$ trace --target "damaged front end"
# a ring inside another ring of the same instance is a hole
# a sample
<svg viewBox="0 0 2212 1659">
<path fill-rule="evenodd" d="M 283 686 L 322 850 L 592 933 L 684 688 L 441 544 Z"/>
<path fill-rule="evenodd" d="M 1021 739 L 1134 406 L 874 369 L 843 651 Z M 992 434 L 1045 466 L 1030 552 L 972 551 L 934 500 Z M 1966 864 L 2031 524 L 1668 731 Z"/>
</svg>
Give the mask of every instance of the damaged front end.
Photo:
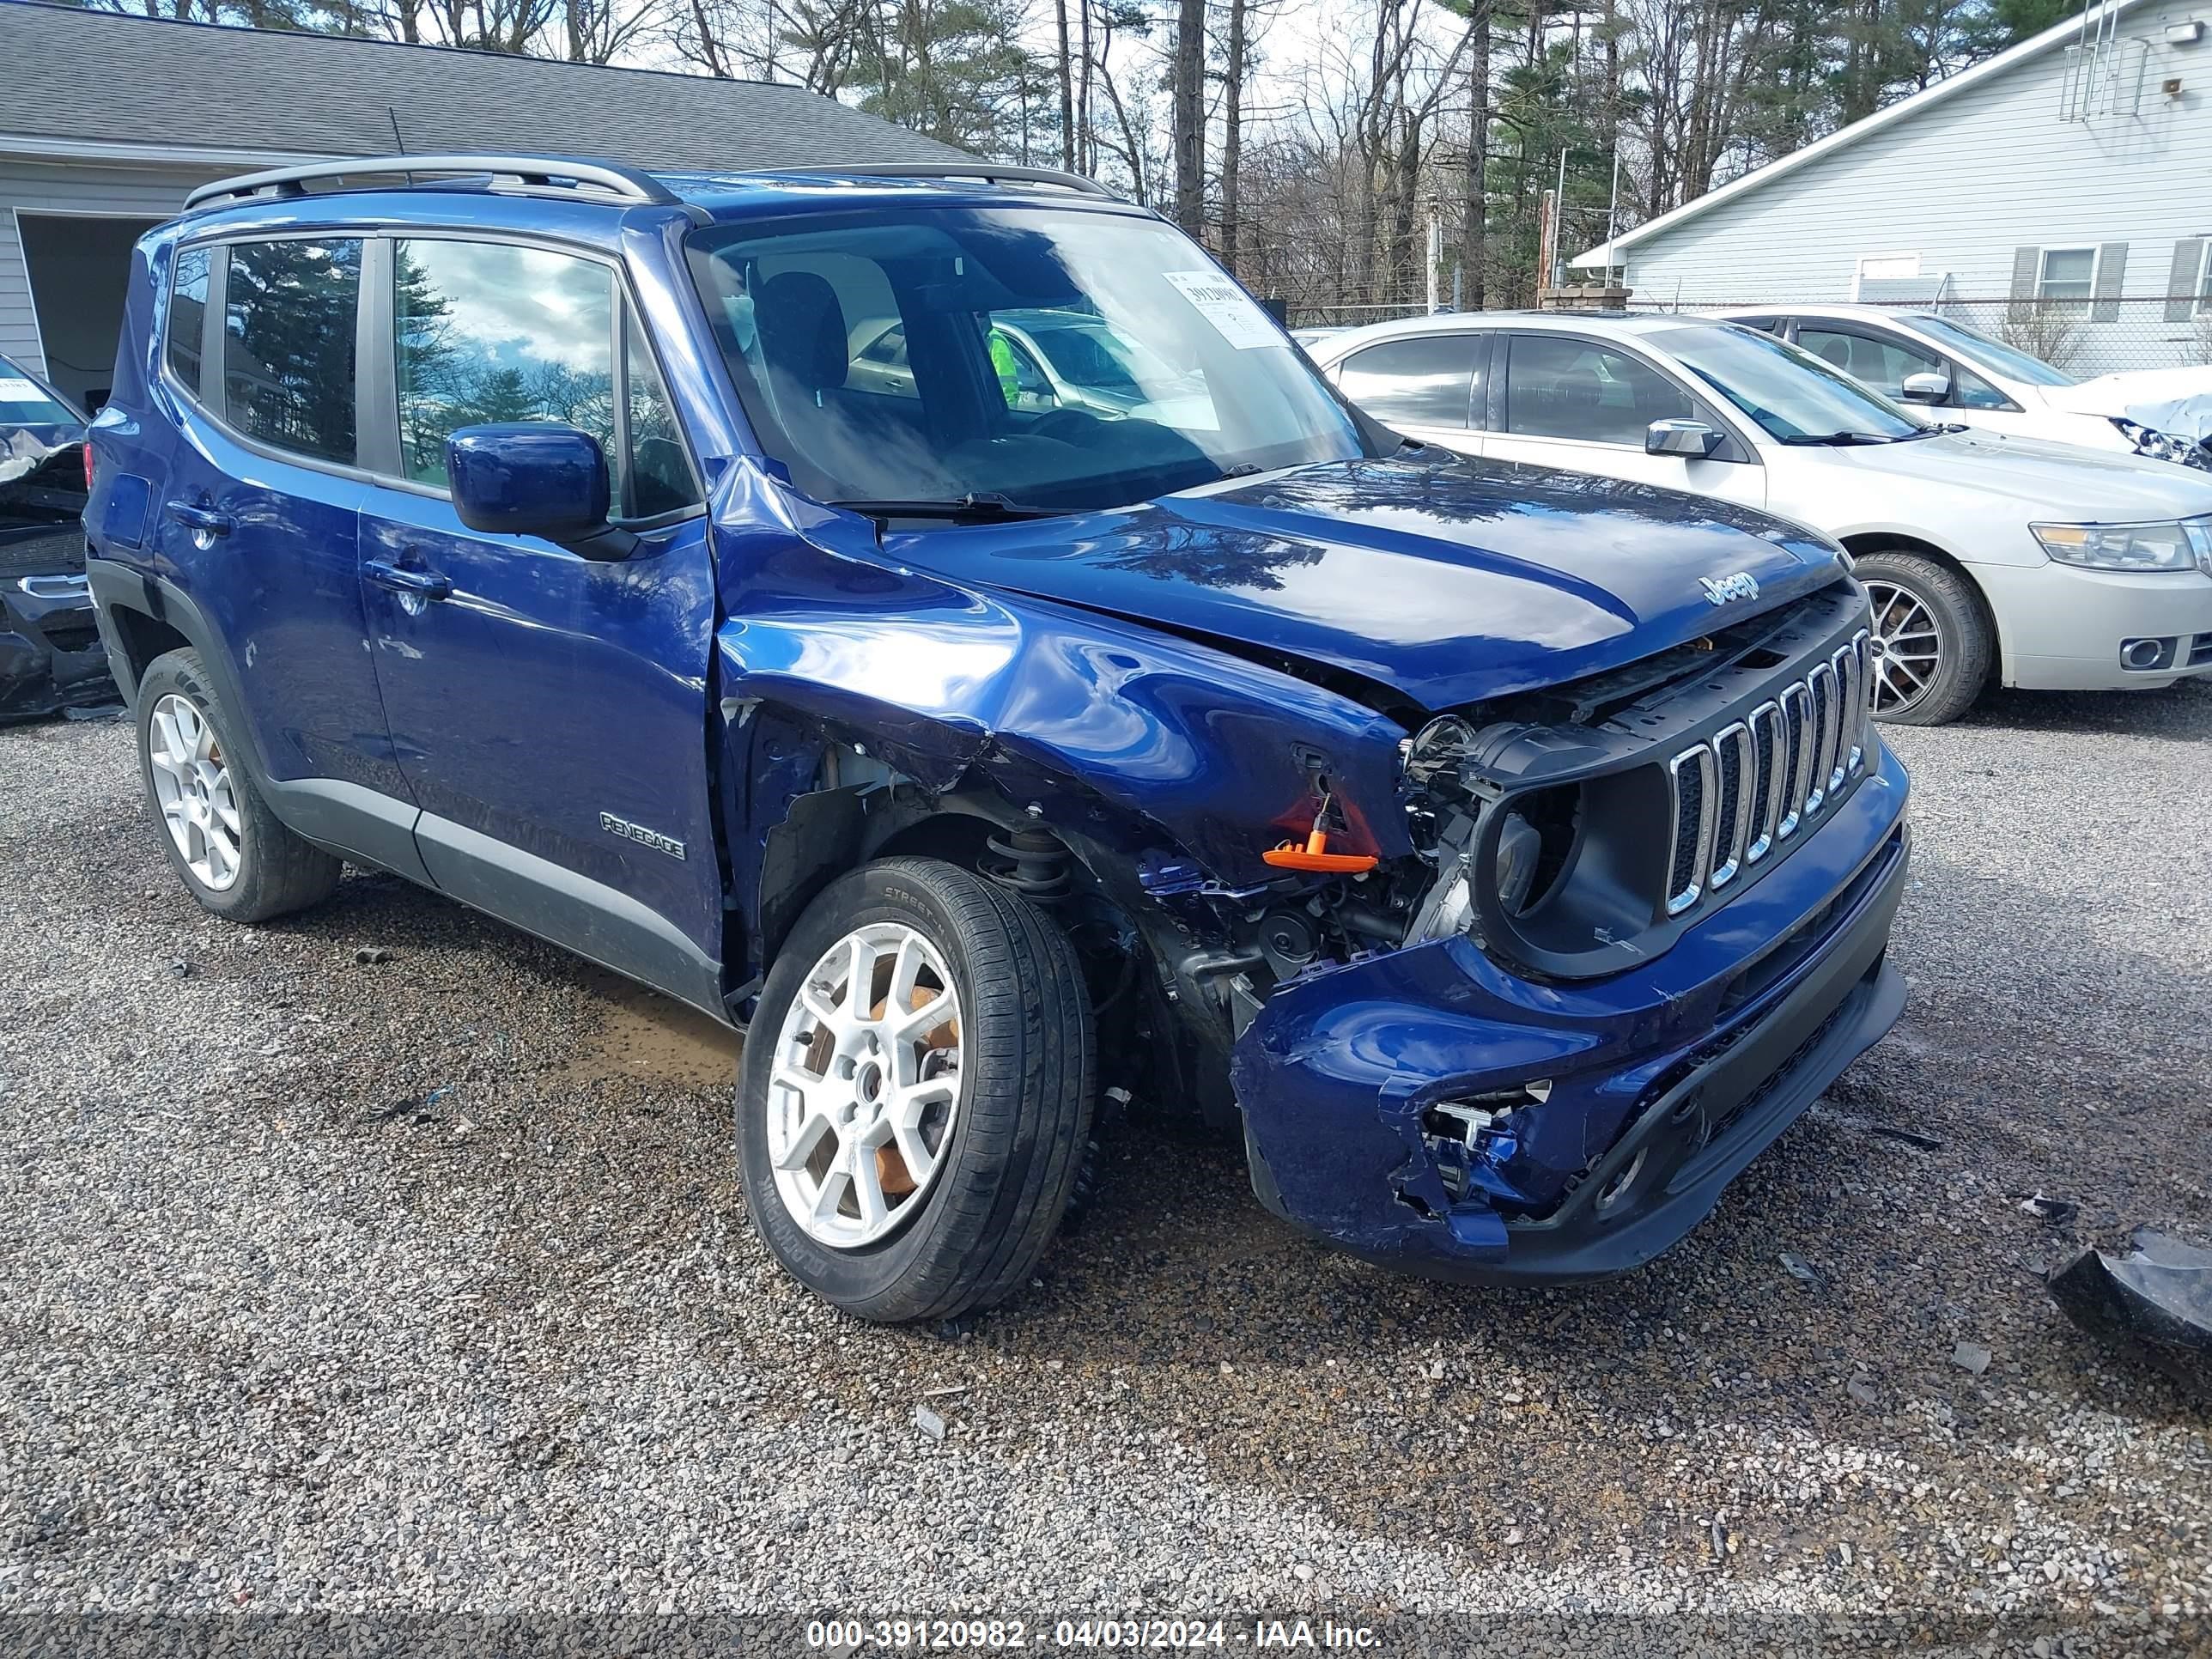
<svg viewBox="0 0 2212 1659">
<path fill-rule="evenodd" d="M 1617 1273 L 1664 1251 L 1710 1210 L 1723 1188 L 1897 1018 L 1904 989 L 1883 954 L 1906 870 L 1905 778 L 1867 723 L 1868 644 L 1863 592 L 1848 581 L 1620 671 L 1432 720 L 1405 744 L 1403 798 L 1419 856 L 1369 882 L 1353 912 L 1391 925 L 1288 974 L 1248 1011 L 1231 1062 L 1255 1190 L 1270 1208 L 1342 1248 L 1401 1268 L 1474 1279 L 1564 1280 Z"/>
<path fill-rule="evenodd" d="M 0 423 L 0 719 L 21 719 L 112 701 L 116 695 L 85 576 L 85 537 L 79 520 L 86 499 L 81 427 Z M 0 378 L 9 372 L 0 360 Z"/>
</svg>

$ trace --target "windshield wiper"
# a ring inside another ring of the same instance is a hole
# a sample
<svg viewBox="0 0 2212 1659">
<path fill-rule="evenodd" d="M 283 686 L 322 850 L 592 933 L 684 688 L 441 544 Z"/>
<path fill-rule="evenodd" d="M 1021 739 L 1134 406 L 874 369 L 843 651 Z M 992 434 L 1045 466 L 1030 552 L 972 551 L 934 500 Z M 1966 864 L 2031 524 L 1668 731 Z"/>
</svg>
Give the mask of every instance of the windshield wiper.
<svg viewBox="0 0 2212 1659">
<path fill-rule="evenodd" d="M 833 501 L 829 504 L 885 522 L 904 519 L 939 520 L 957 523 L 1003 522 L 1060 516 L 1065 509 L 1018 503 L 996 492 L 972 492 L 954 499 L 857 499 Z"/>
<path fill-rule="evenodd" d="M 1845 430 L 1825 434 L 1803 434 L 1782 438 L 1779 441 L 1789 446 L 1816 446 L 1844 447 L 1885 444 L 1899 440 L 1881 434 Z"/>
</svg>

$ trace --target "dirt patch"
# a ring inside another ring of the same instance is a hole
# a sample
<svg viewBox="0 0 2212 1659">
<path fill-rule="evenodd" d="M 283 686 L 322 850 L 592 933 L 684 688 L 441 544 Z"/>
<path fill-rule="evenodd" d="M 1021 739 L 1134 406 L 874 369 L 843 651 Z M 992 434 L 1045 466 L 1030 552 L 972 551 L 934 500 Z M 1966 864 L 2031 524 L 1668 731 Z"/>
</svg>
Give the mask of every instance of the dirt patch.
<svg viewBox="0 0 2212 1659">
<path fill-rule="evenodd" d="M 704 1013 L 601 969 L 591 969 L 581 979 L 599 1012 L 565 1066 L 568 1076 L 584 1082 L 610 1079 L 659 1080 L 677 1085 L 733 1087 L 742 1039 L 738 1033 Z"/>
</svg>

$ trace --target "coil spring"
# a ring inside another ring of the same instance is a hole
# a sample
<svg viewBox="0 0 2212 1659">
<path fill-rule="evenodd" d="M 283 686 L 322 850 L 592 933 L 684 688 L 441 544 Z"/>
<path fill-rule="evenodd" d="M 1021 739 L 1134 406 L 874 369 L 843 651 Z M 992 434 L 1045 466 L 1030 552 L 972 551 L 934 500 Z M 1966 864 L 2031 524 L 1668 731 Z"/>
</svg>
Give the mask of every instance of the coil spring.
<svg viewBox="0 0 2212 1659">
<path fill-rule="evenodd" d="M 1008 832 L 992 836 L 988 842 L 988 856 L 981 866 L 981 872 L 1002 886 L 1038 904 L 1049 904 L 1064 896 L 1070 888 L 1072 854 L 1049 832 L 1027 826 Z"/>
</svg>

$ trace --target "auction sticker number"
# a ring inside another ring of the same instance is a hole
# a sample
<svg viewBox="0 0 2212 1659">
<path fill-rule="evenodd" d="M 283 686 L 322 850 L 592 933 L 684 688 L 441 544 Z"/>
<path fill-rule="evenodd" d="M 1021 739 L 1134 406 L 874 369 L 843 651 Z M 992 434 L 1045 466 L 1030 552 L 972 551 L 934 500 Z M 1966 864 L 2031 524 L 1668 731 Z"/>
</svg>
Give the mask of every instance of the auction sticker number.
<svg viewBox="0 0 2212 1659">
<path fill-rule="evenodd" d="M 838 1620 L 810 1621 L 805 1630 L 808 1647 L 851 1652 L 864 1649 L 906 1650 L 935 1651 L 970 1650 L 989 1651 L 1028 1647 L 1028 1632 L 1024 1621 L 1003 1620 L 918 1619 L 883 1620 Z"/>
<path fill-rule="evenodd" d="M 1285 337 L 1250 296 L 1231 279 L 1216 271 L 1169 271 L 1162 275 L 1233 348 L 1246 349 L 1282 345 Z"/>
</svg>

